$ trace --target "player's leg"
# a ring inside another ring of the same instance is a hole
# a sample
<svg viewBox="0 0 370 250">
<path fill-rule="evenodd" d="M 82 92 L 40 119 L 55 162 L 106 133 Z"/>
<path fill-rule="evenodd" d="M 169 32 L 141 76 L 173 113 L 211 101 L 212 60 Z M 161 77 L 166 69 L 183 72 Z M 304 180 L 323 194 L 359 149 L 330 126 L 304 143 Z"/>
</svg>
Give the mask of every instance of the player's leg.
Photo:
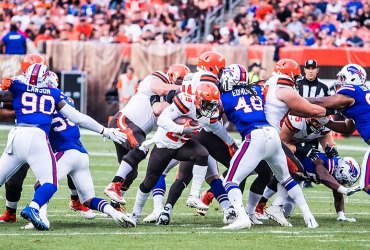
<svg viewBox="0 0 370 250">
<path fill-rule="evenodd" d="M 72 166 L 72 170 L 69 174 L 74 183 L 79 195 L 79 197 L 84 206 L 89 207 L 89 208 L 106 214 L 112 217 L 116 223 L 121 226 L 126 227 L 134 226 L 134 222 L 128 217 L 122 213 L 117 211 L 104 199 L 95 196 L 95 192 L 91 175 L 89 168 L 89 159 L 87 154 L 80 152 L 76 150 L 68 150 L 65 157 L 67 157 L 72 160 L 67 163 Z"/>
<path fill-rule="evenodd" d="M 21 166 L 21 168 L 5 183 L 6 199 L 6 209 L 3 215 L 0 216 L 0 223 L 13 222 L 17 221 L 16 220 L 16 212 L 18 203 L 21 197 L 22 188 L 24 180 L 26 177 L 29 167 L 28 163 Z"/>
<path fill-rule="evenodd" d="M 360 187 L 368 194 L 370 195 L 370 147 L 369 147 L 363 158 L 363 161 L 361 167 L 360 183 Z"/>
<path fill-rule="evenodd" d="M 268 200 L 277 192 L 277 188 L 278 182 L 274 176 L 273 176 L 270 181 L 265 188 L 263 192 L 263 194 L 256 207 L 256 216 L 260 219 L 268 219 L 265 214 L 265 208 Z"/>
<path fill-rule="evenodd" d="M 277 131 L 274 130 L 272 136 L 271 143 L 267 144 L 269 154 L 267 156 L 266 160 L 270 166 L 276 178 L 283 187 L 282 192 L 285 190 L 288 194 L 297 204 L 301 210 L 303 214 L 306 225 L 311 228 L 316 228 L 318 225 L 313 216 L 307 204 L 303 194 L 302 190 L 296 181 L 290 176 L 289 171 L 287 165 L 287 161 L 286 156 L 282 148 L 280 140 Z M 266 212 L 266 213 L 271 215 L 272 212 L 276 212 L 279 208 L 279 219 L 283 220 L 280 215 L 282 214 L 281 208 L 276 206 L 270 206 Z M 286 221 L 283 223 L 289 226 L 290 223 L 286 224 Z"/>
<path fill-rule="evenodd" d="M 150 192 L 156 184 L 160 178 L 167 165 L 174 159 L 177 151 L 177 149 L 158 148 L 157 146 L 154 146 L 151 152 L 145 177 L 139 186 L 137 192 L 134 206 L 132 216 L 137 223 L 142 212 L 142 210 L 150 194 Z"/>
</svg>

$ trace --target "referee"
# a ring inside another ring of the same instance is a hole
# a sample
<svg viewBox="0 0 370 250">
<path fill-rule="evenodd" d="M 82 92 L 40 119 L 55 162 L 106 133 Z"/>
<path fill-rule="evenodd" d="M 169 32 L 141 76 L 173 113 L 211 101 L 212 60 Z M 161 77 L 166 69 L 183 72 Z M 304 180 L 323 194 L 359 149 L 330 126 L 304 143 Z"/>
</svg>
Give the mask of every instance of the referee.
<svg viewBox="0 0 370 250">
<path fill-rule="evenodd" d="M 329 90 L 328 86 L 317 77 L 319 70 L 318 65 L 316 60 L 310 59 L 305 62 L 304 67 L 304 74 L 305 72 L 304 78 L 298 81 L 298 86 L 299 94 L 303 97 L 314 97 L 329 96 Z"/>
</svg>

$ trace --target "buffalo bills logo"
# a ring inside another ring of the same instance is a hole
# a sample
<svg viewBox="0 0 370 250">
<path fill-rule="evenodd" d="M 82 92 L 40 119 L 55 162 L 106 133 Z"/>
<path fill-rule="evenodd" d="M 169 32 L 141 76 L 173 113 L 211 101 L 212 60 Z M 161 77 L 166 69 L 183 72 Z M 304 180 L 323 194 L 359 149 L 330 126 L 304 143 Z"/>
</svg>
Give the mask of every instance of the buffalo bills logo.
<svg viewBox="0 0 370 250">
<path fill-rule="evenodd" d="M 347 69 L 347 71 L 353 75 L 360 75 L 361 78 L 364 77 L 364 74 L 358 69 L 354 66 L 349 66 Z"/>
<path fill-rule="evenodd" d="M 350 173 L 352 177 L 356 177 L 358 176 L 358 172 L 357 169 L 356 169 L 351 161 L 348 161 L 348 163 L 350 167 Z"/>
</svg>

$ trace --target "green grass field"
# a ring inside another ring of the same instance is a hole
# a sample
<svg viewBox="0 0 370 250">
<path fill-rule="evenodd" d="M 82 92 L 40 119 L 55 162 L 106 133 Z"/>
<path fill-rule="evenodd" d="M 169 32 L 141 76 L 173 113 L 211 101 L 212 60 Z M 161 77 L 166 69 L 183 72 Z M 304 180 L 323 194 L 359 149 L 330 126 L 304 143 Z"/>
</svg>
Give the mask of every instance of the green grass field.
<svg viewBox="0 0 370 250">
<path fill-rule="evenodd" d="M 320 226 L 319 228 L 311 230 L 306 228 L 301 215 L 297 210 L 291 219 L 292 228 L 283 228 L 271 221 L 264 221 L 264 225 L 254 226 L 249 230 L 244 230 L 233 232 L 221 230 L 222 225 L 222 213 L 218 208 L 218 204 L 212 203 L 207 217 L 197 217 L 194 210 L 186 207 L 184 203 L 189 191 L 185 189 L 183 197 L 179 201 L 175 208 L 170 226 L 161 226 L 140 224 L 135 228 L 118 228 L 111 218 L 103 217 L 99 212 L 94 220 L 83 219 L 78 213 L 69 210 L 69 192 L 67 188 L 66 179 L 60 183 L 60 188 L 49 204 L 49 217 L 51 224 L 51 230 L 47 232 L 31 231 L 26 231 L 19 229 L 28 222 L 18 216 L 17 223 L 7 224 L 0 224 L 0 249 L 152 249 L 290 249 L 370 249 L 370 198 L 363 192 L 354 195 L 346 199 L 346 205 L 347 217 L 353 217 L 357 219 L 356 223 L 337 222 L 331 191 L 320 184 L 308 189 L 304 189 L 305 196 Z M 90 163 L 97 196 L 106 198 L 103 191 L 114 175 L 118 166 L 115 156 L 114 146 L 110 141 L 104 142 L 100 136 L 83 135 L 83 141 L 90 154 Z M 337 141 L 342 156 L 353 156 L 361 163 L 367 145 L 358 138 L 352 138 Z M 144 175 L 147 162 L 145 161 L 139 166 L 139 176 L 126 196 L 128 212 L 132 210 L 137 187 Z M 18 211 L 30 202 L 33 192 L 34 176 L 30 171 L 25 183 Z M 1 151 L 5 146 L 8 131 L 0 131 Z M 152 211 L 152 201 L 149 199 L 144 210 L 144 216 Z M 0 191 L 1 206 L 5 209 L 4 189 Z M 173 181 L 176 170 L 167 177 L 168 185 Z M 247 181 L 250 185 L 253 176 Z"/>
</svg>

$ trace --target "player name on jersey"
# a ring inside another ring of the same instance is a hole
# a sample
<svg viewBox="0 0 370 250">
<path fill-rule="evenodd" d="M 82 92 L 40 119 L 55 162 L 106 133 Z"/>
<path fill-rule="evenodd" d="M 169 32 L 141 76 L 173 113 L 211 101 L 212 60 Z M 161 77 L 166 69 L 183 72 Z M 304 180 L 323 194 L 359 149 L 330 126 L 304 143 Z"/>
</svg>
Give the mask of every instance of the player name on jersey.
<svg viewBox="0 0 370 250">
<path fill-rule="evenodd" d="M 38 88 L 35 86 L 30 85 L 26 85 L 27 87 L 27 92 L 32 92 L 44 94 L 49 94 L 49 95 L 51 94 L 50 89 L 44 88 Z"/>
<path fill-rule="evenodd" d="M 245 88 L 238 88 L 240 89 L 236 89 L 232 90 L 232 94 L 233 96 L 248 95 L 254 95 L 254 93 L 253 93 L 249 90 Z"/>
</svg>

